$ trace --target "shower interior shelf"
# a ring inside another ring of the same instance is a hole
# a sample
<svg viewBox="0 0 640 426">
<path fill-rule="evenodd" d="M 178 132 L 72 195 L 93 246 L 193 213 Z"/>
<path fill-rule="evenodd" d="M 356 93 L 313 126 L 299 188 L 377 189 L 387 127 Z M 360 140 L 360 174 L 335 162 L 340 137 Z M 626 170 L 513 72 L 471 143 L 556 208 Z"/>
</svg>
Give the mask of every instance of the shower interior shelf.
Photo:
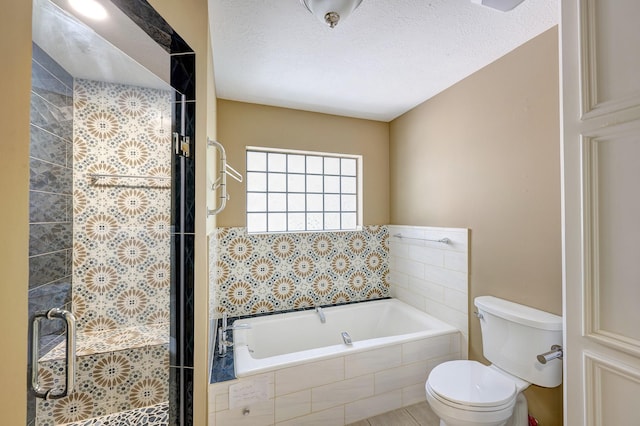
<svg viewBox="0 0 640 426">
<path fill-rule="evenodd" d="M 171 188 L 171 177 L 159 176 L 126 175 L 122 174 L 89 174 L 92 184 L 104 186 L 152 186 L 158 188 Z M 142 184 L 138 183 L 133 184 L 131 183 L 124 184 L 122 180 L 131 180 L 135 181 L 146 180 L 147 182 Z"/>
</svg>

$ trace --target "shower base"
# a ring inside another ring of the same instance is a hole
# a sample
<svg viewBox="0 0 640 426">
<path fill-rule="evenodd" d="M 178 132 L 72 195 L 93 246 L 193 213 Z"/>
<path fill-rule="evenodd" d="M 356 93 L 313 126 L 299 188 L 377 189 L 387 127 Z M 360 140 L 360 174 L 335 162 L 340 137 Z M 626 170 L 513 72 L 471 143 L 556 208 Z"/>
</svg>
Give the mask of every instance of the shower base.
<svg viewBox="0 0 640 426">
<path fill-rule="evenodd" d="M 144 420 L 137 420 L 140 415 L 146 416 L 150 407 L 158 407 L 169 398 L 169 324 L 154 324 L 94 332 L 79 333 L 77 337 L 76 356 L 75 387 L 72 393 L 67 397 L 56 400 L 37 399 L 36 404 L 35 426 L 76 425 L 130 425 L 158 425 L 167 423 Z M 65 345 L 60 345 L 39 359 L 39 381 L 46 389 L 64 384 L 65 360 Z M 131 412 L 137 422 L 129 423 L 119 420 L 107 423 L 97 419 L 112 415 L 123 415 Z"/>
</svg>

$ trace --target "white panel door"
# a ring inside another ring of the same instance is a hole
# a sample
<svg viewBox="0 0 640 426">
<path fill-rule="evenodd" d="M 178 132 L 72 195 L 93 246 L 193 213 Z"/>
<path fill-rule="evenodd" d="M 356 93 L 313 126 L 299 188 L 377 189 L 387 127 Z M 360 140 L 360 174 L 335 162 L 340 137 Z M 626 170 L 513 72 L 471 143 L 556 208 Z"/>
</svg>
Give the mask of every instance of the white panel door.
<svg viewBox="0 0 640 426">
<path fill-rule="evenodd" d="M 561 21 L 563 161 L 563 237 L 565 352 L 565 425 L 640 425 L 638 411 L 640 399 L 640 0 L 563 0 Z"/>
</svg>

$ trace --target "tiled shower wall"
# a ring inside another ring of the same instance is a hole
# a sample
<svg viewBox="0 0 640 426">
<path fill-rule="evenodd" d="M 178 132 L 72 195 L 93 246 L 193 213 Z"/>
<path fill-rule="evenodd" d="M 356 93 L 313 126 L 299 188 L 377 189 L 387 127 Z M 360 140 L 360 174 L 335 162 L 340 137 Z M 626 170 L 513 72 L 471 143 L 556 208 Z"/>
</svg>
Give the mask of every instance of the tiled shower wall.
<svg viewBox="0 0 640 426">
<path fill-rule="evenodd" d="M 210 306 L 212 318 L 223 312 L 227 312 L 231 317 L 257 313 L 271 312 L 387 297 L 389 293 L 387 280 L 388 270 L 388 231 L 386 226 L 365 226 L 363 231 L 308 233 L 268 234 L 248 235 L 244 227 L 219 228 L 210 238 L 211 292 L 217 306 Z"/>
<path fill-rule="evenodd" d="M 79 331 L 95 331 L 169 322 L 170 262 L 171 153 L 170 142 L 171 118 L 171 95 L 168 91 L 77 79 L 74 92 L 74 256 L 74 279 L 73 302 Z M 150 178 L 94 177 L 96 175 L 146 176 Z"/>
<path fill-rule="evenodd" d="M 71 309 L 72 213 L 72 129 L 73 111 L 72 95 L 73 77 L 37 46 L 33 43 L 30 148 L 30 231 L 29 254 L 29 315 L 56 307 Z M 61 321 L 44 321 L 41 325 L 41 349 L 44 354 L 55 343 L 64 326 Z M 29 396 L 28 424 L 32 423 L 35 416 L 33 398 Z"/>
<path fill-rule="evenodd" d="M 164 181 L 168 188 L 162 190 L 171 193 L 171 227 L 170 242 L 176 257 L 170 283 L 171 313 L 155 311 L 154 307 L 159 305 L 152 300 L 136 319 L 153 322 L 171 320 L 171 364 L 169 368 L 170 379 L 169 424 L 185 423 L 190 425 L 193 421 L 192 409 L 193 405 L 194 288 L 195 180 L 195 163 L 194 158 L 196 134 L 195 129 L 196 94 L 195 65 L 196 55 L 188 45 L 154 9 L 146 0 L 112 0 L 114 4 L 135 22 L 171 56 L 170 62 L 171 86 L 183 95 L 185 103 L 174 108 L 173 127 L 168 122 L 168 128 L 191 139 L 191 158 L 185 158 L 175 155 L 168 165 L 172 173 L 172 181 Z M 87 356 L 86 360 L 94 362 L 108 374 L 118 370 L 121 374 L 124 370 L 131 373 L 131 378 L 139 379 L 137 385 L 128 379 L 124 381 L 131 394 L 124 392 L 122 386 L 112 387 L 118 395 L 118 400 L 132 402 L 127 406 L 136 406 L 136 391 L 142 405 L 149 405 L 157 395 L 145 376 L 154 375 L 156 360 L 166 366 L 166 350 L 157 358 L 157 344 L 133 356 L 138 364 L 146 367 L 141 377 L 139 368 L 123 369 L 112 363 L 114 357 L 112 352 Z M 130 329 L 119 328 L 117 332 L 94 332 L 92 338 L 86 343 L 92 347 L 79 349 L 96 350 L 96 346 L 112 345 L 115 341 L 128 347 L 135 346 L 142 341 L 146 347 L 161 334 L 164 338 L 169 337 L 163 327 L 151 325 L 142 327 L 132 337 Z M 57 74 L 58 66 L 54 63 L 49 73 L 65 84 L 68 90 L 57 94 L 65 93 L 69 98 L 66 104 L 49 103 L 53 106 L 45 117 L 67 121 L 71 130 L 72 105 L 71 100 L 72 77 L 63 71 L 64 79 Z M 67 399 L 69 411 L 62 407 L 60 411 L 67 414 L 83 411 L 92 405 L 97 411 L 104 410 L 103 400 L 97 403 L 86 399 L 81 392 L 72 399 Z M 108 296 L 99 302 L 108 316 L 119 306 L 106 307 L 111 302 L 106 291 L 85 292 L 91 304 L 95 295 Z M 71 187 L 71 168 L 67 176 L 55 168 L 50 171 L 45 170 L 40 180 L 46 183 L 59 178 L 68 178 L 68 183 Z M 138 311 L 145 298 L 133 296 L 123 301 L 131 305 L 126 310 Z M 107 397 L 94 379 L 89 388 L 84 388 L 89 393 L 93 392 L 98 399 Z M 48 304 L 44 307 L 58 306 L 59 298 L 46 294 L 40 299 Z M 96 377 L 89 363 L 83 363 L 82 373 L 89 377 Z M 62 139 L 67 142 L 66 151 L 68 156 L 67 164 L 71 164 L 71 135 Z M 165 233 L 164 225 L 169 221 L 161 220 L 151 233 Z M 126 417 L 118 416 L 116 422 L 120 424 L 139 424 L 135 421 L 129 422 Z M 69 302 L 71 291 L 68 286 L 60 288 L 66 296 L 65 303 Z M 29 424 L 33 423 L 33 398 L 29 398 L 30 407 Z M 68 213 L 71 218 L 71 188 L 68 189 Z M 72 255 L 67 256 L 67 276 L 71 271 Z M 155 282 L 164 280 L 164 273 L 160 274 L 156 268 Z M 72 257 L 78 262 L 88 254 L 84 252 Z M 157 186 L 158 180 L 152 180 L 143 185 L 148 187 Z M 139 357 L 145 357 L 152 355 L 153 366 Z M 109 408 L 117 410 L 128 408 L 117 403 Z M 137 274 L 150 263 L 144 263 L 135 268 Z M 42 52 L 34 46 L 34 58 L 39 62 L 38 55 Z M 157 254 L 155 245 L 149 245 L 152 257 Z M 121 252 L 127 256 L 138 252 L 134 249 Z M 155 288 L 147 293 L 152 299 L 156 297 Z M 92 344 L 103 335 L 106 337 L 100 343 Z M 98 126 L 108 128 L 110 124 L 103 122 Z M 155 227 L 151 223 L 147 223 L 146 230 Z M 128 105 L 135 110 L 140 106 L 135 104 Z M 145 416 L 154 410 L 143 410 Z M 87 306 L 78 306 L 80 313 Z M 35 169 L 32 162 L 32 182 Z M 112 262 L 107 266 L 122 266 Z M 108 213 L 115 213 L 112 205 Z M 87 383 L 80 377 L 77 382 Z M 43 145 L 45 149 L 53 145 Z M 78 298 L 78 303 L 82 303 L 82 298 Z M 101 190 L 107 190 L 107 184 Z M 100 325 L 94 329 L 102 329 Z"/>
<path fill-rule="evenodd" d="M 73 310 L 77 318 L 78 338 L 76 354 L 78 358 L 77 387 L 69 397 L 53 401 L 38 400 L 36 425 L 41 426 L 80 421 L 89 418 L 166 402 L 169 396 L 169 301 L 171 270 L 170 266 L 171 150 L 170 139 L 172 98 L 169 91 L 77 79 L 74 85 L 73 166 Z M 57 347 L 40 360 L 39 370 L 42 382 L 62 381 L 63 348 Z"/>
<path fill-rule="evenodd" d="M 73 80 L 71 76 L 34 44 L 33 48 L 32 75 L 30 163 L 30 241 L 29 247 L 30 263 L 30 291 L 29 298 L 32 310 L 44 310 L 54 307 L 69 307 L 71 286 L 72 225 L 72 125 L 73 115 L 72 92 Z M 50 334 L 42 330 L 43 335 Z"/>
</svg>

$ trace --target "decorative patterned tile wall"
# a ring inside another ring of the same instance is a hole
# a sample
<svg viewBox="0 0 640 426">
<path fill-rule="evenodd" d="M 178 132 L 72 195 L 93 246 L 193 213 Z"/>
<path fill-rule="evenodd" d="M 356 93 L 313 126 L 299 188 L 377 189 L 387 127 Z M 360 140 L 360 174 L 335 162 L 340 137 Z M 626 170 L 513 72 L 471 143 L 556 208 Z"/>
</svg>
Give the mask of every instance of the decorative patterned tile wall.
<svg viewBox="0 0 640 426">
<path fill-rule="evenodd" d="M 75 115 L 74 138 L 74 279 L 73 303 L 79 331 L 97 331 L 137 325 L 169 322 L 170 251 L 171 163 L 171 95 L 168 91 L 77 79 L 74 94 Z M 91 174 L 149 176 L 162 179 L 92 178 Z"/>
<path fill-rule="evenodd" d="M 217 304 L 212 315 L 217 316 L 223 311 L 232 316 L 278 311 L 388 297 L 388 231 L 386 226 L 365 226 L 362 231 L 350 232 L 297 233 L 283 234 L 262 234 L 248 235 L 245 227 L 220 228 L 210 237 L 211 273 L 210 280 Z"/>
<path fill-rule="evenodd" d="M 77 318 L 78 338 L 78 355 L 77 387 L 69 397 L 58 400 L 38 400 L 36 425 L 43 426 L 79 421 L 89 418 L 166 402 L 169 396 L 169 308 L 171 269 L 170 265 L 171 159 L 171 95 L 169 91 L 78 79 L 74 83 L 73 180 L 73 311 Z M 40 360 L 41 383 L 51 385 L 61 383 L 63 348 L 57 347 Z M 111 177 L 114 175 L 154 177 L 148 178 Z"/>
<path fill-rule="evenodd" d="M 168 374 L 169 364 L 167 344 L 124 349 L 114 352 L 96 353 L 79 357 L 76 374 L 76 389 L 70 396 L 57 400 L 38 400 L 37 426 L 52 426 L 85 420 L 91 418 L 154 405 L 168 401 Z M 40 366 L 40 382 L 46 387 L 59 386 L 65 382 L 62 374 L 65 369 L 63 359 L 41 361 Z"/>
</svg>

